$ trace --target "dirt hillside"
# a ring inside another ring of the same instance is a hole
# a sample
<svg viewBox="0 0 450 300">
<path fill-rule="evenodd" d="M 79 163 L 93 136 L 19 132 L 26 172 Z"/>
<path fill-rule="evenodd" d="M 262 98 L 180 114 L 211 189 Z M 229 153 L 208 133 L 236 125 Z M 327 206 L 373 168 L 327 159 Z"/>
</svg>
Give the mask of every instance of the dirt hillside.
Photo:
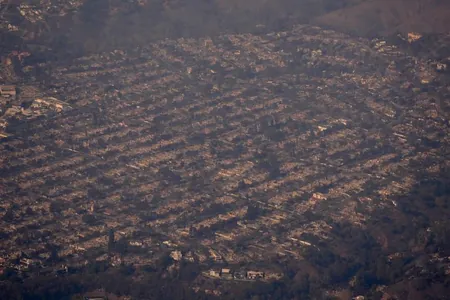
<svg viewBox="0 0 450 300">
<path fill-rule="evenodd" d="M 424 33 L 441 33 L 450 31 L 450 2 L 437 0 L 369 0 L 351 7 L 340 9 L 324 15 L 319 16 L 312 21 L 314 24 L 361 36 L 374 35 L 382 35 L 382 36 L 413 31 Z"/>
</svg>

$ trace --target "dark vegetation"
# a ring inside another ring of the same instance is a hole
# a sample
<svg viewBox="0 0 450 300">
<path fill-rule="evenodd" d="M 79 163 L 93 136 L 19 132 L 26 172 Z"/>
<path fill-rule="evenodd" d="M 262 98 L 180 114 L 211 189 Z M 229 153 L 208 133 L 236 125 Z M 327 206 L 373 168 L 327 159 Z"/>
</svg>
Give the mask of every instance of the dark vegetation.
<svg viewBox="0 0 450 300">
<path fill-rule="evenodd" d="M 67 50 L 67 45 L 74 45 L 87 51 L 101 51 L 145 44 L 152 41 L 165 38 L 210 36 L 225 32 L 256 32 L 260 29 L 255 26 L 262 24 L 269 30 L 279 30 L 297 23 L 308 21 L 312 16 L 321 14 L 347 6 L 345 1 L 326 0 L 322 1 L 298 1 L 292 0 L 270 1 L 263 3 L 259 1 L 207 1 L 203 0 L 185 1 L 147 1 L 146 5 L 142 7 L 131 4 L 126 4 L 122 1 L 87 0 L 76 15 L 71 18 L 67 18 L 67 22 L 72 23 L 72 32 L 64 32 L 48 37 L 56 44 Z M 108 13 L 112 7 L 119 8 L 118 13 L 112 15 Z"/>
<path fill-rule="evenodd" d="M 170 38 L 212 36 L 223 33 L 264 32 L 282 30 L 299 23 L 306 23 L 316 16 L 353 5 L 355 0 L 323 0 L 319 1 L 301 0 L 259 1 L 255 0 L 242 1 L 208 0 L 179 1 L 175 0 L 155 0 L 145 1 L 145 5 L 141 6 L 135 1 L 109 0 L 86 0 L 77 11 L 69 11 L 67 15 L 49 14 L 44 16 L 46 24 L 29 24 L 20 14 L 14 1 L 7 6 L 11 23 L 26 28 L 26 32 L 33 32 L 33 38 L 26 42 L 22 41 L 23 31 L 17 33 L 2 33 L 1 36 L 5 43 L 0 43 L 7 48 L 13 49 L 18 47 L 32 50 L 33 55 L 26 60 L 31 64 L 51 59 L 69 59 L 90 53 L 141 46 L 153 41 Z M 27 1 L 37 8 L 41 5 L 38 1 Z"/>
</svg>

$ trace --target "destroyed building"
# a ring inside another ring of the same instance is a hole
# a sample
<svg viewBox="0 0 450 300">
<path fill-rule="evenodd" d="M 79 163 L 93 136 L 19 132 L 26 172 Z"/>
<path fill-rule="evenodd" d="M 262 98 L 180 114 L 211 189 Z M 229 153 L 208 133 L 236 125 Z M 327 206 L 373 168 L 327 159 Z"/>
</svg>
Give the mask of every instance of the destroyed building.
<svg viewBox="0 0 450 300">
<path fill-rule="evenodd" d="M 15 99 L 17 94 L 16 89 L 17 88 L 13 85 L 0 85 L 0 97 L 7 98 Z"/>
<path fill-rule="evenodd" d="M 112 266 L 154 264 L 164 251 L 174 259 L 183 259 L 180 249 L 189 248 L 200 264 L 250 264 L 274 258 L 301 262 L 305 256 L 323 252 L 325 245 L 338 257 L 352 254 L 361 245 L 347 243 L 353 235 L 340 232 L 364 232 L 365 241 L 379 245 L 386 255 L 397 252 L 405 243 L 398 235 L 428 218 L 417 218 L 431 206 L 433 218 L 444 220 L 449 217 L 445 198 L 424 204 L 409 194 L 423 174 L 436 179 L 450 166 L 444 158 L 450 145 L 446 101 L 429 101 L 445 99 L 447 88 L 438 87 L 431 92 L 419 87 L 426 84 L 418 74 L 429 74 L 431 84 L 443 80 L 428 61 L 413 56 L 386 42 L 359 39 L 311 26 L 296 26 L 290 30 L 259 35 L 245 34 L 226 34 L 215 38 L 165 40 L 126 52 L 115 51 L 84 57 L 69 65 L 53 63 L 50 81 L 61 88 L 55 99 L 65 99 L 63 103 L 41 96 L 35 105 L 59 112 L 32 119 L 20 118 L 6 128 L 20 138 L 9 137 L 0 143 L 2 176 L 0 183 L 0 233 L 17 238 L 4 240 L 0 247 L 3 258 L 9 260 L 14 252 L 30 248 L 46 252 L 38 238 L 21 243 L 26 234 L 44 235 L 57 246 L 59 259 L 69 266 L 88 266 L 87 258 L 107 261 L 106 256 L 95 249 L 107 249 L 106 233 L 112 228 L 120 237 L 111 262 Z M 264 278 L 264 272 L 250 270 L 246 278 Z M 108 78 L 108 83 L 91 84 L 96 78 Z M 126 251 L 128 246 L 136 248 L 140 255 Z M 401 57 L 402 68 L 391 62 Z M 401 224 L 392 231 L 392 220 Z M 72 109 L 64 110 L 64 103 L 68 103 Z M 94 200 L 96 208 L 88 212 Z M 24 113 L 19 108 L 13 116 Z M 116 90 L 108 89 L 113 81 Z"/>
</svg>

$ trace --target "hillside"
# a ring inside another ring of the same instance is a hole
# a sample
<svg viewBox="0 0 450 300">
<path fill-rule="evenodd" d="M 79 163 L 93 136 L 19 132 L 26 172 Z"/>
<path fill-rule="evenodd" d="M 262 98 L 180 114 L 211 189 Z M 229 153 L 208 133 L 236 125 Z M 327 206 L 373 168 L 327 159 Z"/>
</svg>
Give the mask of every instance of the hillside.
<svg viewBox="0 0 450 300">
<path fill-rule="evenodd" d="M 368 0 L 357 5 L 341 9 L 319 16 L 312 20 L 312 24 L 326 27 L 360 36 L 387 36 L 399 33 L 405 34 L 409 32 L 432 33 L 446 33 L 450 32 L 450 5 L 447 1 L 429 0 Z"/>
</svg>

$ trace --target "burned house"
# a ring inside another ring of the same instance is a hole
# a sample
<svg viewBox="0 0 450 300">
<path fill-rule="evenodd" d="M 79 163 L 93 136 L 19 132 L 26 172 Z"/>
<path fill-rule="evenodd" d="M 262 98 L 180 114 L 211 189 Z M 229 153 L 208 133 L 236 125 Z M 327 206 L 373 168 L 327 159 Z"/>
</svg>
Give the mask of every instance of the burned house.
<svg viewBox="0 0 450 300">
<path fill-rule="evenodd" d="M 236 271 L 235 273 L 234 271 L 234 275 L 233 273 L 235 279 L 240 280 L 242 280 L 246 278 L 246 272 L 244 271 Z"/>
<path fill-rule="evenodd" d="M 263 279 L 264 277 L 264 272 L 258 271 L 247 271 L 247 278 L 253 280 L 259 279 Z"/>
<path fill-rule="evenodd" d="M 35 99 L 31 106 L 32 109 L 40 109 L 44 108 L 45 109 L 49 109 L 54 111 L 59 112 L 63 111 L 65 107 L 69 106 L 65 103 L 53 97 L 46 97 L 41 99 L 42 98 Z"/>
<path fill-rule="evenodd" d="M 215 270 L 210 270 L 209 273 L 210 276 L 213 277 L 220 278 L 220 272 Z"/>
<path fill-rule="evenodd" d="M 1 85 L 0 88 L 0 96 L 6 98 L 13 98 L 13 100 L 16 96 L 16 87 L 13 85 Z"/>
<path fill-rule="evenodd" d="M 227 268 L 223 268 L 221 271 L 221 277 L 224 279 L 233 279 L 233 276 L 231 270 Z"/>
</svg>

